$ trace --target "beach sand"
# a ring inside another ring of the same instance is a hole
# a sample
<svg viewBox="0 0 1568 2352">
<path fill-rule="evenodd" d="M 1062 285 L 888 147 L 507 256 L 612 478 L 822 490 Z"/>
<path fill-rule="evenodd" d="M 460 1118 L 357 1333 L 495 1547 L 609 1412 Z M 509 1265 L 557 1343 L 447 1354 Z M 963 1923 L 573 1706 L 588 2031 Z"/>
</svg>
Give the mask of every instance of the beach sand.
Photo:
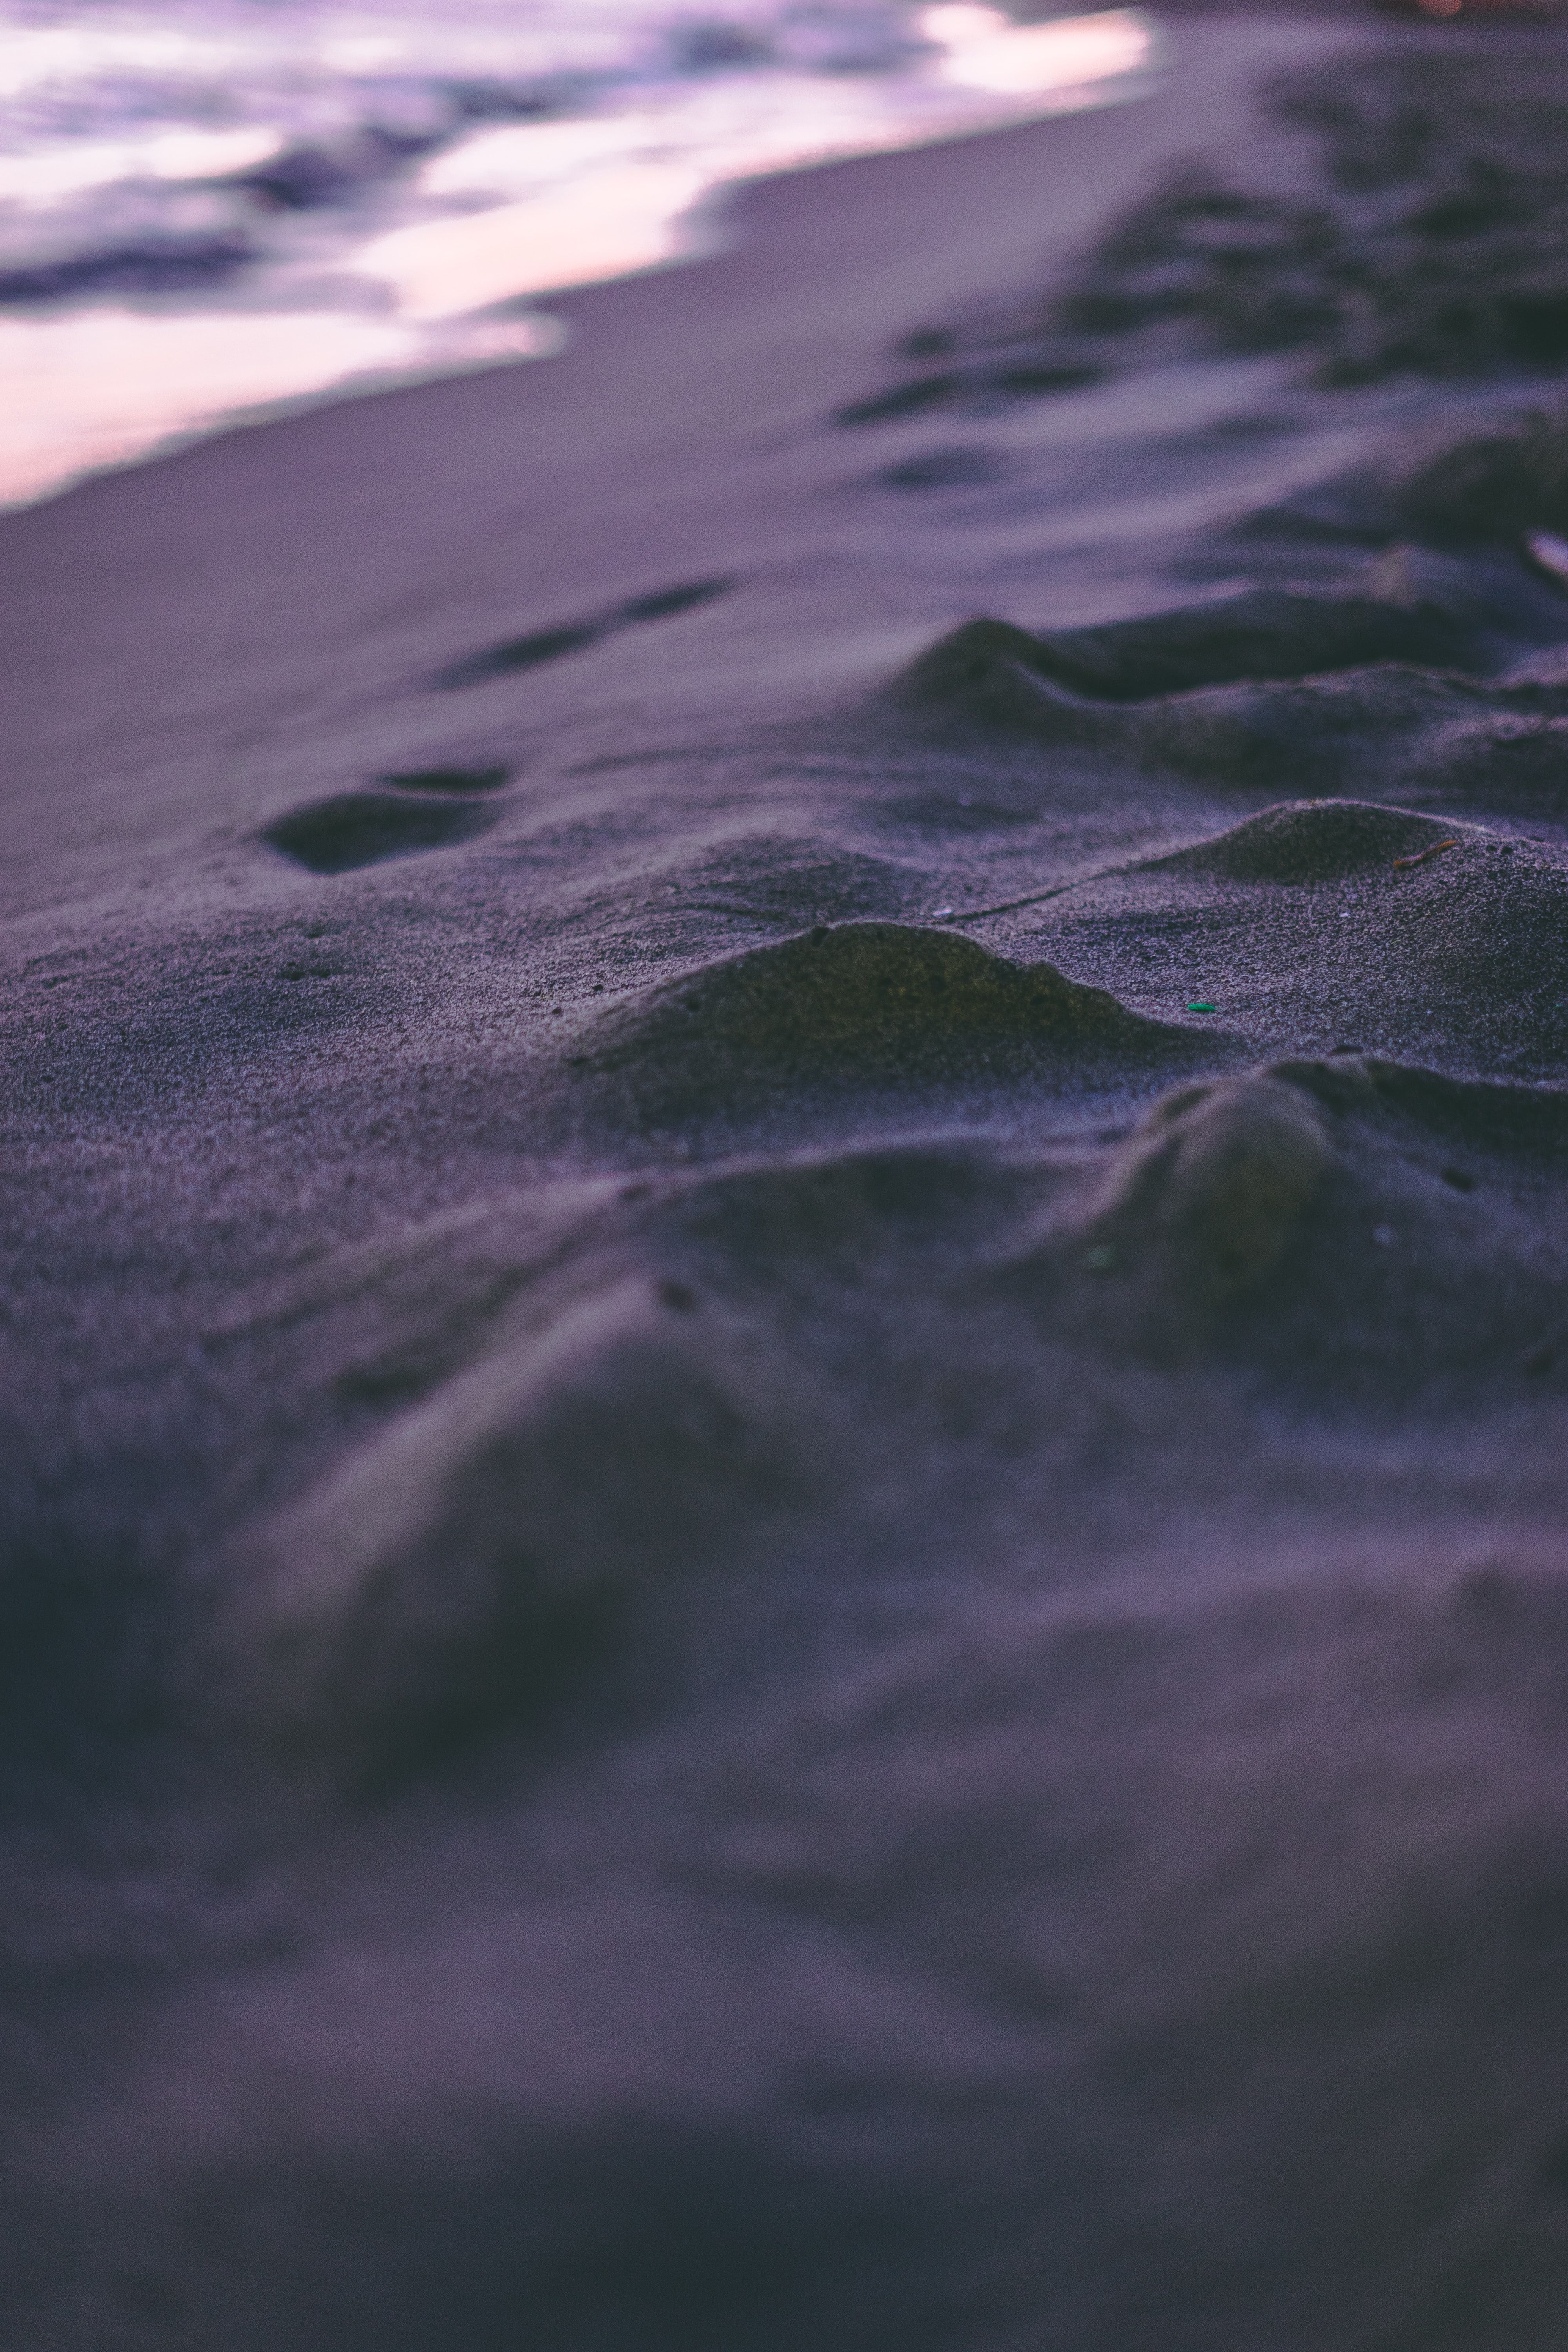
<svg viewBox="0 0 1568 2352">
<path fill-rule="evenodd" d="M 240 430 L 6 517 L 4 1198 L 4 2340 L 16 2352 L 1545 2352 L 1568 2325 L 1568 328 L 1560 277 L 1568 68 L 1550 30 L 1288 16 L 1182 19 L 1161 85 L 1126 106 L 752 187 L 709 259 L 562 299 L 563 357 Z"/>
</svg>

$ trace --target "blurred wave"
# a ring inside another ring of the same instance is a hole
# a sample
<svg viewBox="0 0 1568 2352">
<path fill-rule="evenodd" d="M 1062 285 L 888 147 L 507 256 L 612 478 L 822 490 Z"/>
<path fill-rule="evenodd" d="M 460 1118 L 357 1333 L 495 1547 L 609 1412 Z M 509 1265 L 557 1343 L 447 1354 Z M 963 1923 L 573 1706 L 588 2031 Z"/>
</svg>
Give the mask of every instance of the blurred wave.
<svg viewBox="0 0 1568 2352">
<path fill-rule="evenodd" d="M 694 207 L 714 184 L 795 164 L 908 143 L 1103 99 L 1152 62 L 1152 28 L 1133 11 L 1021 24 L 990 6 L 892 0 L 742 0 L 712 13 L 647 0 L 383 0 L 373 6 L 302 5 L 302 0 L 37 0 L 0 13 L 0 501 L 25 499 L 237 410 L 349 383 L 538 354 L 559 347 L 559 333 L 521 298 L 659 264 L 692 245 Z"/>
</svg>

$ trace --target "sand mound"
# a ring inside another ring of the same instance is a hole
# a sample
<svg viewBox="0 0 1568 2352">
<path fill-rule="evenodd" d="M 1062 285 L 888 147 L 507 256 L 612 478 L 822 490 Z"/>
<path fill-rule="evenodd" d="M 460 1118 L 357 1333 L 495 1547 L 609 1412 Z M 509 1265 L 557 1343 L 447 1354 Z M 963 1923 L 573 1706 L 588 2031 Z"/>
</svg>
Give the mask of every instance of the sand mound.
<svg viewBox="0 0 1568 2352">
<path fill-rule="evenodd" d="M 1350 918 L 1346 955 L 1358 962 L 1363 1002 L 1373 1007 L 1381 987 L 1386 1001 L 1404 1001 L 1413 1015 L 1437 1020 L 1479 1072 L 1512 1066 L 1521 1054 L 1539 1075 L 1560 1067 L 1568 1034 L 1568 877 L 1561 864 L 1531 845 L 1508 845 L 1474 834 L 1460 835 L 1458 847 L 1373 884 L 1364 915 Z"/>
<path fill-rule="evenodd" d="M 270 1527 L 252 1562 L 243 1606 L 243 1641 L 258 1661 L 259 1705 L 271 1728 L 380 1775 L 417 1767 L 456 1741 L 532 1718 L 607 1647 L 638 1591 L 695 1570 L 719 1538 L 781 1504 L 796 1477 L 747 1333 L 679 1286 L 633 1279 L 577 1306 L 541 1339 L 531 1337 L 470 1367 L 358 1454 Z"/>
<path fill-rule="evenodd" d="M 1446 730 L 1507 729 L 1555 716 L 1561 690 L 1536 683 L 1494 684 L 1446 669 L 1392 660 L 1295 676 L 1256 676 L 1122 699 L 1089 698 L 1089 670 L 1069 643 L 1068 662 L 1055 663 L 1050 644 L 1005 621 L 972 620 L 937 641 L 895 679 L 889 699 L 930 737 L 1013 737 L 1120 766 L 1130 774 L 1164 772 L 1226 792 L 1382 793 L 1410 794 L 1403 780 L 1426 769 L 1432 747 Z M 1157 620 L 1081 633 L 1093 639 L 1138 635 L 1162 628 Z"/>
<path fill-rule="evenodd" d="M 722 1115 L 781 1084 L 805 1088 L 846 1084 L 876 1090 L 984 1080 L 1001 1073 L 1110 1057 L 1133 1064 L 1184 1047 L 1184 1033 L 1131 1014 L 1106 991 L 1078 986 L 1048 964 L 1016 965 L 948 930 L 874 921 L 829 926 L 724 959 L 655 992 L 634 1009 L 610 1015 L 586 1060 L 594 1077 L 616 1082 L 627 1118 Z"/>
<path fill-rule="evenodd" d="M 1448 667 L 1462 664 L 1469 644 L 1466 633 L 1442 611 L 1362 598 L 1322 598 L 1256 589 L 1223 600 L 1097 627 L 1040 634 L 1033 664 L 1037 673 L 1067 689 L 1100 701 L 1140 701 L 1243 680 L 1292 679 L 1391 660 Z"/>
<path fill-rule="evenodd" d="M 1263 811 L 1210 841 L 1152 862 L 1145 870 L 1202 871 L 1240 881 L 1297 885 L 1332 881 L 1344 877 L 1390 869 L 1396 859 L 1416 856 L 1453 835 L 1439 821 L 1408 812 L 1348 800 L 1289 803 Z"/>
<path fill-rule="evenodd" d="M 1002 731 L 1020 731 L 1064 740 L 1098 740 L 1105 731 L 1102 716 L 1054 689 L 1040 675 L 1037 664 L 1038 641 L 1026 631 L 1004 621 L 982 615 L 959 625 L 925 650 L 892 681 L 889 696 L 896 706 L 924 719 Z"/>
<path fill-rule="evenodd" d="M 1568 1126 L 1568 1105 L 1559 1094 L 1465 1079 L 1356 1053 L 1278 1062 L 1233 1079 L 1180 1088 L 1154 1106 L 1130 1138 L 1083 1173 L 1078 1192 L 1057 1197 L 1021 1251 L 1005 1255 L 1004 1288 L 1032 1298 L 1052 1334 L 1068 1333 L 1111 1365 L 1226 1363 L 1311 1416 L 1397 1415 L 1419 1397 L 1429 1410 L 1473 1410 L 1489 1391 L 1505 1409 L 1521 1408 L 1568 1376 L 1568 1275 L 1556 1213 L 1557 1171 Z"/>
<path fill-rule="evenodd" d="M 1441 730 L 1421 749 L 1409 772 L 1409 785 L 1422 799 L 1546 817 L 1568 815 L 1568 717 L 1502 713 L 1493 718 L 1454 724 Z"/>
<path fill-rule="evenodd" d="M 1176 773 L 1225 791 L 1277 793 L 1283 787 L 1307 793 L 1413 797 L 1412 775 L 1421 767 L 1428 742 L 1448 727 L 1484 726 L 1549 698 L 1542 690 L 1489 687 L 1446 673 L 1393 665 L 1320 678 L 1209 688 L 1125 713 L 1121 742 L 1126 758 L 1141 767 Z"/>
<path fill-rule="evenodd" d="M 1445 1154 L 1454 1150 L 1490 1165 L 1495 1181 L 1506 1182 L 1510 1171 L 1556 1175 L 1556 1162 L 1568 1143 L 1568 1093 L 1449 1075 L 1416 1065 L 1368 1055 L 1341 1053 L 1326 1058 L 1292 1058 L 1270 1066 L 1271 1076 L 1309 1091 L 1321 1105 L 1339 1117 L 1370 1121 L 1388 1141 L 1402 1145 L 1416 1130 L 1423 1135 L 1446 1183 L 1463 1192 L 1475 1190 L 1473 1181 L 1458 1181 Z"/>
<path fill-rule="evenodd" d="M 1333 1166 L 1279 1285 L 1250 1339 L 1254 1362 L 1284 1389 L 1316 1397 L 1315 1410 L 1397 1411 L 1409 1400 L 1473 1411 L 1489 1391 L 1505 1411 L 1523 1411 L 1568 1372 L 1568 1277 L 1557 1207 L 1563 1150 L 1568 1139 L 1568 1102 L 1559 1091 L 1460 1078 L 1378 1057 L 1336 1056 L 1327 1061 L 1279 1063 L 1268 1076 L 1314 1100 L 1334 1142 Z"/>
<path fill-rule="evenodd" d="M 1473 648 L 1470 633 L 1441 609 L 1373 599 L 1314 597 L 1258 589 L 1219 601 L 1099 626 L 1032 634 L 988 618 L 971 622 L 933 646 L 905 672 L 897 689 L 909 698 L 1005 714 L 1008 671 L 1019 671 L 1087 701 L 1138 703 L 1237 681 L 1295 679 L 1385 662 L 1458 667 Z"/>
<path fill-rule="evenodd" d="M 1130 1262 L 1164 1290 L 1177 1288 L 1216 1302 L 1243 1291 L 1275 1265 L 1323 1181 L 1332 1158 L 1329 1138 L 1316 1108 L 1300 1090 L 1268 1075 L 1257 1075 L 1184 1090 L 1157 1105 L 1110 1169 L 1086 1233 L 1106 1267 Z"/>
<path fill-rule="evenodd" d="M 1279 806 L 1192 847 L 1093 881 L 1045 908 L 1050 948 L 1086 977 L 1121 987 L 1131 1003 L 1151 1013 L 1194 994 L 1211 1003 L 1228 1028 L 1291 1051 L 1310 1038 L 1425 1060 L 1468 1074 L 1560 1077 L 1568 1044 L 1568 867 L 1551 844 L 1510 839 L 1404 810 L 1334 802 Z"/>
</svg>

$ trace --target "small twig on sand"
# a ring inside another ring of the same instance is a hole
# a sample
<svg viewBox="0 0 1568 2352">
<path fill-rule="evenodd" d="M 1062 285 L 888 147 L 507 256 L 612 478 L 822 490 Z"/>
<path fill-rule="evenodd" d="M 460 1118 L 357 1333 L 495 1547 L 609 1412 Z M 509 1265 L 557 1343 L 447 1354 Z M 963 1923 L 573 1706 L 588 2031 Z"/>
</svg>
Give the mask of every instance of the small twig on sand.
<svg viewBox="0 0 1568 2352">
<path fill-rule="evenodd" d="M 1133 861 L 1077 877 L 1028 896 L 990 906 L 954 912 L 950 909 L 939 909 L 932 919 L 950 926 L 955 926 L 1037 905 L 1093 882 L 1137 870 L 1139 861 Z"/>
<path fill-rule="evenodd" d="M 1459 845 L 1458 837 L 1449 837 L 1412 855 L 1394 858 L 1392 863 L 1395 869 L 1415 866 L 1445 852 Z"/>
</svg>

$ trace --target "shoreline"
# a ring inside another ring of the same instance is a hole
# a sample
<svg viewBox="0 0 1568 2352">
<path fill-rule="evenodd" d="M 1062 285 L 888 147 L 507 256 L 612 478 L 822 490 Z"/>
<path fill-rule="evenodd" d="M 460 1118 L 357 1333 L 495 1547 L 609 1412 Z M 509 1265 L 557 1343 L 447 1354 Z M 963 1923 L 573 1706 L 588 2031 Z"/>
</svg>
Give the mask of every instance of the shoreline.
<svg viewBox="0 0 1568 2352">
<path fill-rule="evenodd" d="M 16 395 L 10 449 L 0 452 L 0 487 L 15 486 L 0 511 L 18 509 L 102 471 L 155 459 L 205 436 L 303 413 L 315 405 L 556 354 L 561 329 L 542 306 L 557 294 L 686 265 L 723 246 L 729 202 L 745 186 L 787 172 L 950 141 L 1131 100 L 1157 70 L 1158 27 L 1140 12 L 1112 9 L 1009 37 L 1049 39 L 1099 69 L 1086 83 L 1045 83 L 1027 96 L 964 89 L 962 41 L 950 53 L 953 79 L 870 86 L 870 101 L 829 130 L 785 129 L 790 110 L 737 135 L 751 162 L 726 161 L 723 142 L 682 163 L 626 164 L 606 191 L 591 171 L 572 206 L 546 194 L 505 200 L 499 185 L 478 211 L 405 218 L 345 252 L 342 265 L 365 298 L 379 289 L 384 308 L 347 307 L 289 307 L 284 277 L 258 261 L 250 304 L 90 308 L 0 320 L 0 375 Z M 79 459 L 38 459 L 38 431 L 58 437 L 60 408 L 76 415 Z M 98 415 L 82 383 L 105 376 L 122 383 L 121 417 Z M 459 191 L 481 166 L 459 145 L 437 159 Z M 47 382 L 53 335 L 68 338 L 52 400 L 28 384 Z M 489 134 L 491 144 L 540 136 L 537 130 Z M 501 183 L 519 167 L 514 156 L 488 167 Z M 213 376 L 206 408 L 188 387 Z M 1037 73 L 1064 60 L 1050 51 L 1032 68 Z M 831 121 L 835 91 L 820 94 Z"/>
</svg>

